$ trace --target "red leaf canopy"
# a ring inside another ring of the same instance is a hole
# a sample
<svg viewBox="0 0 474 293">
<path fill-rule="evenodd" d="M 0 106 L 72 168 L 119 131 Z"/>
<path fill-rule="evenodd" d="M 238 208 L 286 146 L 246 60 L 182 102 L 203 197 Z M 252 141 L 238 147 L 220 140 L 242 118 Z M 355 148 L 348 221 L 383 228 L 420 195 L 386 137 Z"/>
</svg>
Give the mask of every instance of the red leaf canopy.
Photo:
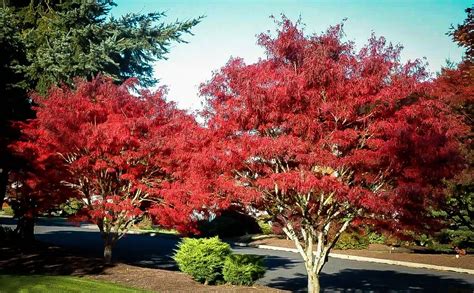
<svg viewBox="0 0 474 293">
<path fill-rule="evenodd" d="M 372 36 L 364 47 L 356 51 L 352 42 L 343 41 L 342 25 L 331 27 L 323 34 L 308 36 L 295 24 L 284 18 L 276 35 L 266 34 L 259 35 L 259 44 L 265 48 L 267 57 L 254 64 L 246 65 L 242 59 L 232 59 L 206 84 L 202 85 L 202 94 L 207 97 L 206 116 L 212 154 L 201 160 L 201 169 L 208 167 L 216 172 L 213 189 L 216 194 L 226 194 L 231 200 L 257 203 L 277 219 L 299 222 L 306 221 L 322 228 L 326 223 L 324 219 L 343 219 L 379 215 L 378 219 L 389 219 L 392 226 L 420 226 L 425 210 L 436 204 L 441 195 L 438 189 L 441 179 L 451 177 L 459 168 L 458 142 L 456 138 L 467 130 L 457 117 L 441 102 L 429 95 L 431 85 L 422 63 L 417 60 L 401 64 L 400 59 L 401 46 L 388 45 L 385 39 Z"/>
<path fill-rule="evenodd" d="M 99 77 L 90 82 L 77 81 L 74 89 L 53 87 L 46 96 L 33 95 L 36 105 L 37 117 L 21 126 L 24 137 L 22 141 L 13 146 L 18 152 L 28 157 L 38 172 L 42 170 L 56 170 L 56 177 L 36 177 L 45 187 L 60 185 L 68 187 L 69 192 L 60 191 L 63 200 L 72 196 L 85 199 L 86 203 L 83 215 L 94 221 L 132 221 L 142 214 L 144 210 L 156 204 L 163 204 L 163 196 L 164 182 L 173 181 L 180 165 L 179 158 L 172 152 L 180 142 L 174 138 L 184 129 L 190 129 L 197 126 L 193 118 L 164 99 L 165 89 L 161 88 L 155 92 L 142 91 L 137 96 L 132 90 L 135 84 L 133 80 L 118 86 L 107 78 Z M 52 198 L 53 194 L 43 193 L 40 196 Z"/>
</svg>

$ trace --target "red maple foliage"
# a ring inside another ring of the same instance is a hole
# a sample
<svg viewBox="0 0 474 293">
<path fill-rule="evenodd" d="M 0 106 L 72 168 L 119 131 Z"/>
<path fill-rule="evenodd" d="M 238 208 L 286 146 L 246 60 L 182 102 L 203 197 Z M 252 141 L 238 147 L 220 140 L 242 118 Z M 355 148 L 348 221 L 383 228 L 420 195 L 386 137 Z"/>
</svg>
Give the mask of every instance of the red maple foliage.
<svg viewBox="0 0 474 293">
<path fill-rule="evenodd" d="M 69 188 L 61 184 L 61 180 L 67 179 L 68 174 L 63 172 L 60 168 L 56 168 L 62 164 L 58 158 L 50 157 L 46 157 L 38 158 L 38 153 L 30 148 L 22 149 L 22 143 L 18 142 L 11 147 L 18 152 L 19 157 L 23 162 L 22 167 L 12 172 L 10 178 L 8 203 L 13 209 L 18 220 L 17 227 L 15 231 L 20 239 L 28 241 L 33 240 L 34 236 L 34 228 L 35 220 L 38 214 L 47 212 L 52 208 L 65 202 L 68 197 L 74 196 Z"/>
<path fill-rule="evenodd" d="M 328 253 L 344 230 L 352 223 L 364 220 L 389 226 L 394 230 L 422 228 L 429 208 L 434 207 L 442 196 L 441 179 L 451 177 L 458 169 L 460 160 L 457 137 L 467 129 L 446 105 L 430 96 L 430 87 L 423 64 L 416 60 L 401 64 L 400 59 L 401 46 L 388 45 L 385 39 L 372 36 L 364 47 L 356 51 L 352 42 L 344 41 L 342 25 L 336 25 L 319 35 L 306 36 L 298 24 L 283 18 L 276 36 L 265 34 L 259 35 L 259 42 L 266 50 L 266 58 L 248 66 L 242 59 L 232 59 L 206 84 L 202 86 L 202 94 L 207 96 L 206 123 L 211 141 L 200 162 L 201 169 L 214 170 L 214 182 L 206 187 L 215 191 L 216 196 L 226 197 L 226 203 L 240 201 L 265 211 L 281 224 L 286 235 L 294 241 L 306 264 L 309 292 L 319 291 L 318 276 L 327 258 Z"/>
<path fill-rule="evenodd" d="M 47 197 L 50 189 L 44 187 L 60 185 L 69 189 L 69 194 L 62 194 L 62 199 L 74 196 L 84 201 L 84 207 L 76 216 L 76 220 L 89 220 L 98 225 L 105 244 L 104 256 L 108 262 L 111 258 L 111 250 L 116 241 L 124 235 L 132 224 L 142 217 L 149 207 L 163 204 L 162 190 L 167 188 L 166 181 L 173 181 L 173 172 L 180 163 L 171 155 L 179 140 L 172 138 L 185 128 L 190 129 L 197 125 L 192 117 L 164 100 L 165 89 L 161 88 L 155 92 L 143 91 L 138 95 L 131 94 L 131 90 L 135 84 L 132 80 L 117 86 L 110 79 L 99 77 L 90 82 L 77 81 L 74 89 L 54 87 L 46 96 L 34 95 L 37 117 L 21 125 L 23 140 L 13 147 L 28 157 L 37 166 L 42 166 L 34 170 L 45 170 L 49 173 L 59 172 L 58 176 L 46 177 L 35 174 L 34 178 L 43 185 L 32 189 L 39 191 L 38 198 Z"/>
</svg>

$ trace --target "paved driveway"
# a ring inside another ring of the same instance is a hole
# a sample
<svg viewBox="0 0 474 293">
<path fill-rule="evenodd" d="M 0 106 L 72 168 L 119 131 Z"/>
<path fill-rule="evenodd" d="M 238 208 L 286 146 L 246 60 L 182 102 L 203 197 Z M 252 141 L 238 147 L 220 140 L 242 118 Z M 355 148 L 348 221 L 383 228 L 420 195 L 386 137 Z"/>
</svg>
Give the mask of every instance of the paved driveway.
<svg viewBox="0 0 474 293">
<path fill-rule="evenodd" d="M 321 276 L 321 285 L 328 292 L 474 292 L 474 275 L 411 268 L 329 258 Z M 126 262 L 138 265 L 176 270 L 176 266 L 170 257 L 179 239 L 174 236 L 165 236 L 153 237 L 146 235 L 126 235 L 117 245 L 114 251 L 114 258 Z M 303 263 L 297 254 L 288 252 L 242 247 L 233 247 L 234 251 L 238 253 L 248 253 L 266 256 L 265 260 L 268 269 L 265 277 L 257 281 L 262 285 L 299 292 L 304 292 L 306 287 L 306 276 Z M 101 255 L 102 241 L 97 230 L 69 224 L 61 220 L 40 220 L 35 229 L 37 239 L 57 245 L 75 249 L 93 255 Z M 11 219 L 0 218 L 0 224 L 7 225 L 15 224 Z"/>
</svg>

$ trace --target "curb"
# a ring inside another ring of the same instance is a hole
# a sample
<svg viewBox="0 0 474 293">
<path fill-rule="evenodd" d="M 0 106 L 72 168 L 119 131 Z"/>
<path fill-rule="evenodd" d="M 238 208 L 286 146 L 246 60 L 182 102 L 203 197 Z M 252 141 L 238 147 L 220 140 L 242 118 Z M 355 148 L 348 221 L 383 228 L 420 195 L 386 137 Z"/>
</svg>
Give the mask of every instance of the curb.
<svg viewBox="0 0 474 293">
<path fill-rule="evenodd" d="M 474 275 L 474 270 L 460 268 L 441 266 L 420 263 L 416 263 L 403 261 L 398 261 L 376 258 L 357 256 L 342 254 L 333 253 L 329 253 L 329 257 L 348 260 L 377 263 L 392 265 L 402 266 L 414 268 L 419 268 L 436 270 L 443 271 L 449 271 L 459 273 L 464 273 Z M 297 249 L 280 247 L 265 245 L 250 245 L 246 243 L 238 242 L 236 243 L 232 243 L 236 246 L 245 247 L 253 247 L 263 249 L 282 251 L 290 252 L 294 253 L 298 253 Z"/>
</svg>

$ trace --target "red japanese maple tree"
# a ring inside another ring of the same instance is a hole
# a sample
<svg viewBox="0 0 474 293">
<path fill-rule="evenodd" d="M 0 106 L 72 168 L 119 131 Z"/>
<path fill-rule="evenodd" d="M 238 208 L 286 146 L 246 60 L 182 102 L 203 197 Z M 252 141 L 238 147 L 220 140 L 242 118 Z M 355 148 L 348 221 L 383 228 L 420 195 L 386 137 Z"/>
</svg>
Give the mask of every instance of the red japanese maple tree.
<svg viewBox="0 0 474 293">
<path fill-rule="evenodd" d="M 36 217 L 41 213 L 46 213 L 51 209 L 63 203 L 73 194 L 69 188 L 61 184 L 61 180 L 67 179 L 68 174 L 63 172 L 61 168 L 56 167 L 62 164 L 58 158 L 50 157 L 43 157 L 39 158 L 37 152 L 30 148 L 24 149 L 22 142 L 17 142 L 11 147 L 22 155 L 17 157 L 23 160 L 22 167 L 12 172 L 10 178 L 8 203 L 14 209 L 14 215 L 18 220 L 15 231 L 20 239 L 30 241 L 34 239 L 34 226 Z"/>
<path fill-rule="evenodd" d="M 83 200 L 85 206 L 76 217 L 80 220 L 88 220 L 98 224 L 104 243 L 104 257 L 107 262 L 111 261 L 112 247 L 127 231 L 132 224 L 143 216 L 150 207 L 162 203 L 161 189 L 165 181 L 172 180 L 173 166 L 177 165 L 170 155 L 173 150 L 172 137 L 182 129 L 196 125 L 194 119 L 183 111 L 177 109 L 173 103 L 166 102 L 164 98 L 165 89 L 160 89 L 154 93 L 143 91 L 138 95 L 131 94 L 131 89 L 135 84 L 132 80 L 118 86 L 106 78 L 99 77 L 90 82 L 78 81 L 75 85 L 75 89 L 53 87 L 46 96 L 35 95 L 37 117 L 22 125 L 23 141 L 16 145 L 17 150 L 26 154 L 32 154 L 36 164 L 53 160 L 57 163 L 48 167 L 59 170 L 63 176 L 57 176 L 48 181 L 43 181 L 45 185 L 60 184 L 70 189 L 69 197 L 73 195 Z"/>
<path fill-rule="evenodd" d="M 427 209 L 436 205 L 442 195 L 440 184 L 442 178 L 447 178 L 457 171 L 459 161 L 457 136 L 467 130 L 449 108 L 429 95 L 429 85 L 423 64 L 418 61 L 400 63 L 401 47 L 387 44 L 384 38 L 371 37 L 365 46 L 356 52 L 353 42 L 343 41 L 342 25 L 333 26 L 320 35 L 306 36 L 298 25 L 283 17 L 276 35 L 266 34 L 259 35 L 259 44 L 266 49 L 266 58 L 247 66 L 242 59 L 232 59 L 206 84 L 202 86 L 202 94 L 207 97 L 206 124 L 212 141 L 201 163 L 201 169 L 208 165 L 216 174 L 214 183 L 208 186 L 219 197 L 226 196 L 227 202 L 240 201 L 267 212 L 277 222 L 281 224 L 286 235 L 293 240 L 304 261 L 308 276 L 308 292 L 319 292 L 319 275 L 327 259 L 328 254 L 340 235 L 351 225 L 363 220 L 383 225 L 394 230 L 423 228 Z"/>
</svg>

